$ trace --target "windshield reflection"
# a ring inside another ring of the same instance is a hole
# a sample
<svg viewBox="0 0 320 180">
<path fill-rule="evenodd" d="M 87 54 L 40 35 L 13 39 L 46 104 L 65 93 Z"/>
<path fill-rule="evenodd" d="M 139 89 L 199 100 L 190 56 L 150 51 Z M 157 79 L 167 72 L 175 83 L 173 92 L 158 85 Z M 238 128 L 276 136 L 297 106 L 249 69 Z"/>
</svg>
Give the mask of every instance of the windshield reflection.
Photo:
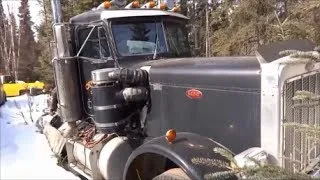
<svg viewBox="0 0 320 180">
<path fill-rule="evenodd" d="M 161 25 L 161 23 L 157 22 L 138 22 L 136 23 L 116 23 L 112 25 L 112 30 L 116 45 L 118 51 L 121 56 L 146 55 L 155 53 L 155 50 L 157 46 L 157 53 L 162 53 L 167 51 L 166 48 L 165 41 Z"/>
</svg>

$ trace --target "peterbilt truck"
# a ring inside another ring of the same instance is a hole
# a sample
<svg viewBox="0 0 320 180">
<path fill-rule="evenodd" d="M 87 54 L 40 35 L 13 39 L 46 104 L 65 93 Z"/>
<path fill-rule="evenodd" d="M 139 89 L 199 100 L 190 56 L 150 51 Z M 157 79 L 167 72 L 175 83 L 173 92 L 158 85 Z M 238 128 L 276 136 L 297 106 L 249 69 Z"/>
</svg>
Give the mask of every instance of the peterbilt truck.
<svg viewBox="0 0 320 180">
<path fill-rule="evenodd" d="M 59 0 L 52 0 L 54 24 L 53 28 L 54 40 L 52 44 L 54 76 L 56 88 L 52 96 L 51 113 L 42 117 L 43 132 L 52 150 L 58 159 L 59 165 L 84 178 L 97 180 L 102 179 L 205 179 L 205 174 L 230 170 L 223 166 L 205 166 L 195 162 L 195 158 L 202 160 L 211 159 L 229 164 L 229 160 L 213 151 L 217 147 L 223 148 L 235 156 L 256 147 L 268 155 L 267 162 L 295 172 L 301 171 L 313 164 L 315 168 L 319 161 L 320 146 L 306 134 L 284 124 L 288 122 L 297 124 L 315 126 L 320 124 L 320 108 L 319 103 L 309 107 L 296 108 L 293 98 L 298 91 L 308 91 L 316 96 L 320 96 L 320 63 L 316 61 L 309 62 L 297 60 L 290 56 L 280 56 L 278 52 L 286 50 L 313 51 L 315 44 L 305 40 L 292 40 L 261 47 L 255 56 L 213 57 L 192 57 L 186 25 L 188 21 L 187 17 L 179 13 L 179 5 L 169 9 L 165 3 L 151 1 L 142 5 L 135 1 L 129 4 L 124 0 L 106 1 L 99 6 L 74 17 L 67 23 L 61 23 L 61 9 Z"/>
</svg>

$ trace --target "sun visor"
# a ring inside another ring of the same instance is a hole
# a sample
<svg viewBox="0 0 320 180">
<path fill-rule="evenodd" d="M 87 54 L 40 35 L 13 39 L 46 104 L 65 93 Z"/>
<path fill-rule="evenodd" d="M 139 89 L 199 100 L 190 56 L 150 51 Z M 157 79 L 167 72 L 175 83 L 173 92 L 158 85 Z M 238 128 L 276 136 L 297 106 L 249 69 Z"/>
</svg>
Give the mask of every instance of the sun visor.
<svg viewBox="0 0 320 180">
<path fill-rule="evenodd" d="M 308 40 L 300 40 L 294 39 L 296 40 L 291 40 L 278 42 L 267 45 L 263 45 L 257 50 L 256 55 L 257 55 L 260 62 L 261 63 L 269 63 L 282 57 L 278 54 L 282 51 L 289 50 L 309 51 L 313 51 L 316 46 L 314 43 Z"/>
</svg>

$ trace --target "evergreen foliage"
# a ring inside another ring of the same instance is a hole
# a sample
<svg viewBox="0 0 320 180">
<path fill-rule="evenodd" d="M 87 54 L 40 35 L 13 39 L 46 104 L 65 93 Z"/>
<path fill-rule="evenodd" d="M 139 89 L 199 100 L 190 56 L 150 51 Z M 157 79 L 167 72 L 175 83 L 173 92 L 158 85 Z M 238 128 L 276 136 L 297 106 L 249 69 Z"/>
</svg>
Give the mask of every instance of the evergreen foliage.
<svg viewBox="0 0 320 180">
<path fill-rule="evenodd" d="M 303 173 L 294 173 L 286 170 L 277 166 L 256 162 L 256 166 L 252 167 L 242 167 L 244 168 L 239 167 L 234 159 L 233 155 L 228 151 L 222 148 L 214 148 L 214 152 L 219 154 L 223 157 L 227 159 L 230 163 L 229 165 L 222 161 L 216 159 L 202 158 L 192 158 L 192 163 L 199 165 L 204 165 L 208 167 L 215 167 L 229 169 L 225 171 L 219 171 L 211 173 L 204 174 L 204 179 L 209 180 L 232 180 L 237 179 L 272 180 L 310 180 L 313 178 Z M 252 160 L 254 163 L 255 161 L 253 158 Z"/>
<path fill-rule="evenodd" d="M 37 61 L 36 52 L 36 43 L 34 37 L 34 33 L 32 29 L 33 23 L 31 20 L 29 5 L 28 4 L 29 0 L 21 0 L 21 4 L 19 8 L 19 16 L 20 20 L 19 27 L 19 49 L 18 70 L 18 74 L 19 79 L 27 81 L 34 81 L 38 78 L 37 77 L 34 67 L 38 65 Z"/>
</svg>

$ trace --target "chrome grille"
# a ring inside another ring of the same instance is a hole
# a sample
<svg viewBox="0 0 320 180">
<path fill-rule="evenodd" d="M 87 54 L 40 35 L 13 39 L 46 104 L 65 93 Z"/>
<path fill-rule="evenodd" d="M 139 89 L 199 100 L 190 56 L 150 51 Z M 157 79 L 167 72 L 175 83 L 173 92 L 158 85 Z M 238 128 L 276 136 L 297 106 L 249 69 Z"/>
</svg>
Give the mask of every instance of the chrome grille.
<svg viewBox="0 0 320 180">
<path fill-rule="evenodd" d="M 311 132 L 302 131 L 302 128 L 306 125 L 316 127 L 320 127 L 320 102 L 319 100 L 314 100 L 310 101 L 302 99 L 298 100 L 293 99 L 297 94 L 298 91 L 304 91 L 312 93 L 312 97 L 315 97 L 315 99 L 320 95 L 320 72 L 309 74 L 309 75 L 287 81 L 284 86 L 283 98 L 282 103 L 283 101 L 282 134 L 282 145 L 281 149 L 282 159 L 282 166 L 285 168 L 295 172 L 303 170 L 308 164 L 313 159 L 317 157 L 320 153 L 320 137 Z M 289 127 L 288 124 L 292 124 Z"/>
</svg>

